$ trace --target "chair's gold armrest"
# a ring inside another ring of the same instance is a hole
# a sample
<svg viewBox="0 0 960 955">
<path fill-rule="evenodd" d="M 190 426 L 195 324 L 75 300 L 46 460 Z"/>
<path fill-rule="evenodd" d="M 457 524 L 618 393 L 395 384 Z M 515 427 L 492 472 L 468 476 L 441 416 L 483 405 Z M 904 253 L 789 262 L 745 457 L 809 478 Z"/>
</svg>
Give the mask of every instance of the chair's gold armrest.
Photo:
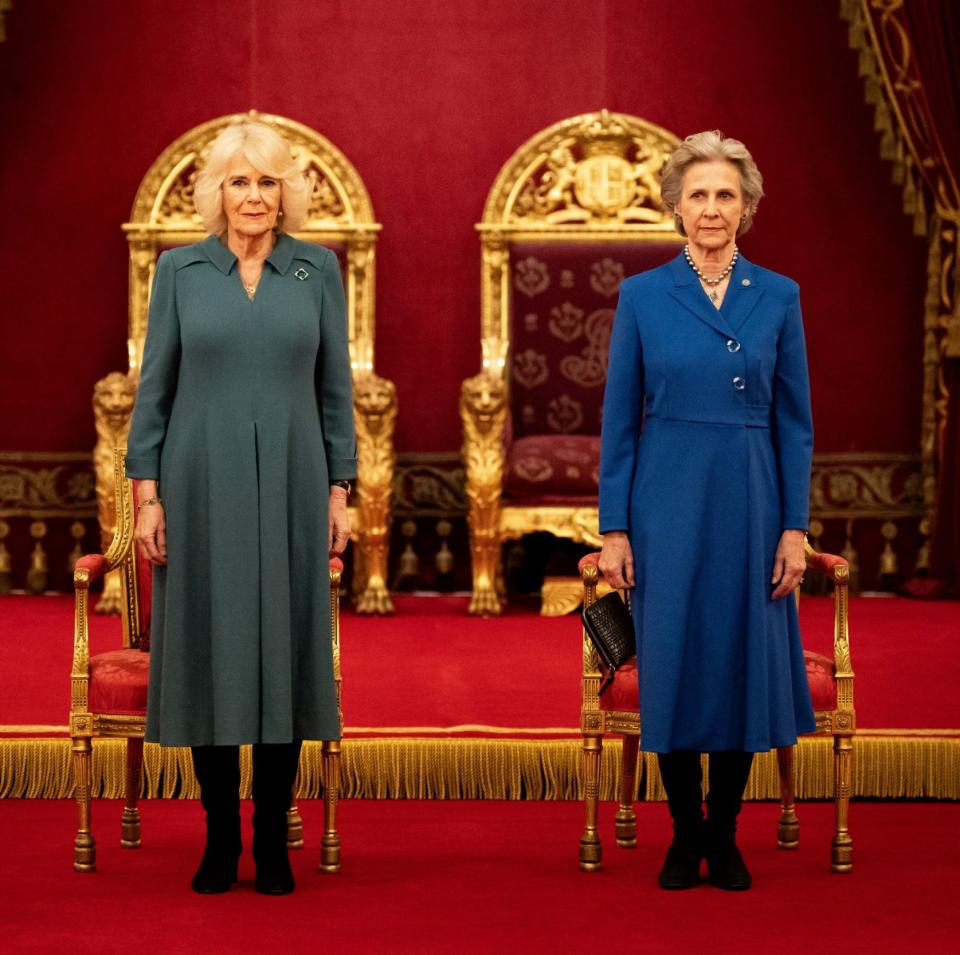
<svg viewBox="0 0 960 955">
<path fill-rule="evenodd" d="M 835 674 L 837 685 L 837 709 L 853 713 L 853 683 L 854 673 L 852 667 L 849 632 L 849 566 L 847 560 L 837 555 L 816 552 L 807 544 L 805 548 L 806 564 L 809 569 L 828 577 L 834 582 L 834 619 L 833 650 Z"/>
</svg>

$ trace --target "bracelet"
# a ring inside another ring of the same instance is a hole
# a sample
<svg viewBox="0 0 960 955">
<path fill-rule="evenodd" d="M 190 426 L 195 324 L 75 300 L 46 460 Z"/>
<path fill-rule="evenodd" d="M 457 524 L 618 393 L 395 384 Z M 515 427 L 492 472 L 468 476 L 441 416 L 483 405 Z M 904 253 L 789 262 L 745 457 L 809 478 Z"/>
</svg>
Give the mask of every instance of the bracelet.
<svg viewBox="0 0 960 955">
<path fill-rule="evenodd" d="M 142 507 L 147 506 L 153 506 L 162 503 L 161 499 L 155 497 L 151 497 L 142 501 L 137 504 L 137 511 L 139 512 Z"/>
<path fill-rule="evenodd" d="M 337 480 L 329 482 L 331 488 L 334 487 L 338 487 L 344 489 L 348 497 L 349 497 L 352 491 L 352 486 L 350 482 L 346 480 Z"/>
</svg>

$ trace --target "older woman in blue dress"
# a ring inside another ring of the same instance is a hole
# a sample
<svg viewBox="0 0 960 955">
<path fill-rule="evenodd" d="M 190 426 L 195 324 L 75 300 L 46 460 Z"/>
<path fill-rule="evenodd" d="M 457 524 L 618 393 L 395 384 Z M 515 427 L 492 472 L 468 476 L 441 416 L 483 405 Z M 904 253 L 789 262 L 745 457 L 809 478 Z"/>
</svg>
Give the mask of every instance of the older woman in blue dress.
<svg viewBox="0 0 960 955">
<path fill-rule="evenodd" d="M 239 744 L 253 744 L 254 857 L 258 892 L 288 894 L 295 885 L 286 850 L 286 817 L 302 739 L 338 739 L 340 731 L 331 650 L 328 556 L 343 551 L 349 538 L 347 497 L 356 468 L 344 295 L 336 256 L 329 250 L 292 238 L 308 213 L 309 187 L 284 138 L 266 124 L 243 122 L 226 128 L 214 142 L 196 185 L 195 202 L 210 237 L 194 245 L 164 252 L 157 262 L 140 385 L 131 427 L 126 467 L 128 476 L 139 478 L 137 541 L 154 568 L 152 644 L 146 738 L 166 746 L 190 746 L 206 818 L 206 849 L 191 885 L 199 893 L 224 893 L 236 879 L 240 851 Z"/>
<path fill-rule="evenodd" d="M 789 744 L 814 727 L 794 601 L 786 600 L 803 574 L 812 442 L 809 390 L 798 286 L 790 279 L 750 263 L 737 251 L 737 238 L 749 229 L 763 193 L 760 173 L 744 144 L 712 130 L 687 137 L 662 170 L 662 198 L 688 243 L 674 261 L 623 282 L 611 343 L 602 432 L 600 488 L 601 571 L 614 587 L 632 588 L 639 669 L 642 749 L 657 753 L 675 833 L 658 880 L 665 890 L 696 886 L 704 857 L 710 883 L 729 890 L 748 889 L 752 881 L 735 840 L 736 824 L 754 753 Z M 702 807 L 700 756 L 710 753 L 706 819 Z"/>
</svg>

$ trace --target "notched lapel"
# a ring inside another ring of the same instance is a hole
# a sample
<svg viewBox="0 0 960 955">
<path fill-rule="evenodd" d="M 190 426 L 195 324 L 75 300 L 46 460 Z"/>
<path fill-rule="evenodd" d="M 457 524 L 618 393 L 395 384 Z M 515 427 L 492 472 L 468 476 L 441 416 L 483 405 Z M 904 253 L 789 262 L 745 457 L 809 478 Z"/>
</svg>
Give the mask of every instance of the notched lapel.
<svg viewBox="0 0 960 955">
<path fill-rule="evenodd" d="M 725 336 L 729 337 L 730 330 L 724 317 L 707 298 L 699 285 L 679 285 L 669 290 L 669 294 L 697 317 Z"/>
<path fill-rule="evenodd" d="M 725 298 L 722 311 L 728 324 L 734 333 L 738 332 L 753 312 L 763 295 L 763 290 L 758 281 L 756 270 L 752 264 L 741 257 L 735 266 Z"/>
</svg>

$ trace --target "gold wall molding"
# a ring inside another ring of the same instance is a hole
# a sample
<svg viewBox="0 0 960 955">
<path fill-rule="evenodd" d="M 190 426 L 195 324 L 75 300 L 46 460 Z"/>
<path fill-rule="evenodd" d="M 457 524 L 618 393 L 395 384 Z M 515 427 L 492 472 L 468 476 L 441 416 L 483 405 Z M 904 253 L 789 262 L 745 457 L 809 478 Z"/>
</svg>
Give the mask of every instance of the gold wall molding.
<svg viewBox="0 0 960 955">
<path fill-rule="evenodd" d="M 925 514 L 920 454 L 827 453 L 814 455 L 811 479 L 810 507 L 811 515 L 823 519 L 857 519 L 874 518 L 888 520 L 895 518 L 920 517 Z"/>
<path fill-rule="evenodd" d="M 62 517 L 76 520 L 95 516 L 97 504 L 91 454 L 50 454 L 34 452 L 2 452 L 0 456 L 0 517 L 42 519 Z"/>
</svg>

